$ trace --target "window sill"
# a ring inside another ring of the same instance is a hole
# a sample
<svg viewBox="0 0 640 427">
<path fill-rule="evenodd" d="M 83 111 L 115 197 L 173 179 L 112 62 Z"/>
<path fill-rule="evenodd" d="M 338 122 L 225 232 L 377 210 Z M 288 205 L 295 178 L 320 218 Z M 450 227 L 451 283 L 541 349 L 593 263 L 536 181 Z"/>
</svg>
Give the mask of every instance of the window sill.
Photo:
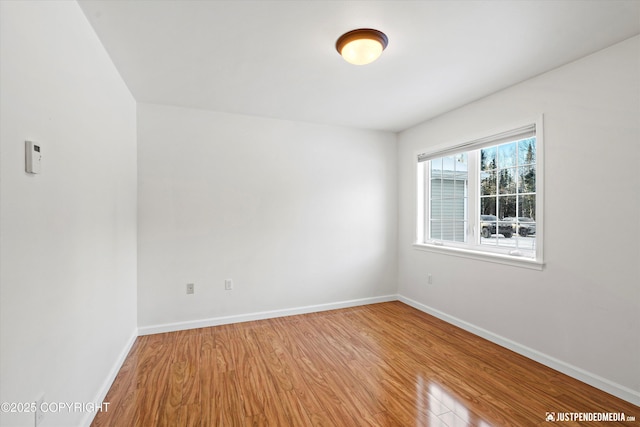
<svg viewBox="0 0 640 427">
<path fill-rule="evenodd" d="M 532 259 L 494 253 L 477 251 L 461 248 L 424 243 L 414 243 L 413 247 L 418 250 L 437 253 L 464 258 L 471 259 L 529 269 L 538 270 L 544 270 L 544 262 Z"/>
</svg>

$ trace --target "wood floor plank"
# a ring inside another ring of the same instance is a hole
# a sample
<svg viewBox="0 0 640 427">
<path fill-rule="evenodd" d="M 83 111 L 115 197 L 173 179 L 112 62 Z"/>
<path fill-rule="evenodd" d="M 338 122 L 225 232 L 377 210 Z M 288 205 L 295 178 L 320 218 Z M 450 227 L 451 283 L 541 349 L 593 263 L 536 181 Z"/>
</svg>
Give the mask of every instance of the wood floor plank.
<svg viewBox="0 0 640 427">
<path fill-rule="evenodd" d="M 208 334 L 203 334 L 201 338 L 200 359 L 201 366 L 199 371 L 200 395 L 200 412 L 201 426 L 213 426 L 217 409 L 215 406 L 214 391 L 218 385 L 216 372 L 217 362 L 217 352 L 215 344 L 215 340 L 213 332 Z"/>
<path fill-rule="evenodd" d="M 615 423 L 621 426 L 640 426 L 640 408 L 580 382 L 399 302 L 391 302 L 338 310 L 139 337 L 131 350 L 105 400 L 111 403 L 108 412 L 98 413 L 91 427 L 148 426 L 210 427 L 215 426 L 417 426 L 458 427 L 544 426 L 546 412 L 622 412 L 638 420 Z M 568 421 L 561 425 L 599 426 L 603 423 Z"/>
<path fill-rule="evenodd" d="M 176 343 L 177 347 L 174 358 L 175 362 L 184 363 L 184 369 L 181 396 L 181 405 L 185 406 L 199 403 L 201 390 L 199 378 L 199 371 L 202 365 L 200 361 L 202 344 L 202 334 L 195 334 L 191 335 L 185 335 L 178 337 Z"/>
<path fill-rule="evenodd" d="M 170 364 L 168 383 L 168 387 L 163 397 L 162 402 L 159 406 L 158 426 L 171 426 L 178 425 L 180 414 L 180 409 L 182 405 L 182 396 L 185 374 L 186 363 L 182 362 L 174 362 Z"/>
<path fill-rule="evenodd" d="M 216 426 L 242 426 L 246 417 L 243 411 L 243 406 L 239 383 L 235 375 L 235 371 L 221 373 L 217 376 L 216 387 L 213 391 L 215 412 L 212 417 L 213 421 L 211 425 Z"/>
<path fill-rule="evenodd" d="M 277 388 L 273 382 L 267 368 L 261 358 L 252 358 L 248 360 L 249 368 L 244 371 L 244 377 L 238 377 L 241 382 L 248 386 L 242 387 L 240 391 L 243 403 L 244 414 L 248 416 L 257 416 L 264 414 L 266 406 L 269 400 L 277 398 Z"/>
<path fill-rule="evenodd" d="M 171 383 L 169 379 L 171 368 L 172 354 L 175 349 L 175 334 L 159 334 L 158 335 L 139 338 L 141 350 L 138 360 L 136 375 L 136 407 L 131 425 L 143 427 L 143 426 L 156 425 L 161 413 L 161 405 Z"/>
<path fill-rule="evenodd" d="M 304 321 L 297 316 L 295 317 L 270 319 L 272 320 L 274 333 L 277 334 L 278 338 L 282 343 L 287 352 L 294 358 L 307 357 L 308 353 L 304 344 L 299 338 L 299 334 L 296 333 L 299 327 Z"/>
</svg>

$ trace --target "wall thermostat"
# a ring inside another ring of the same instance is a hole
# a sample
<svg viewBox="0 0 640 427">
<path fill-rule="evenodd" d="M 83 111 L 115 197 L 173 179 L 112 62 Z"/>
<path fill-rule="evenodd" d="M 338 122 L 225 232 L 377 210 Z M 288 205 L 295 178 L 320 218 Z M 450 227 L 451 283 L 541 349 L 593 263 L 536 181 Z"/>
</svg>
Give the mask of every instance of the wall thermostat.
<svg viewBox="0 0 640 427">
<path fill-rule="evenodd" d="M 38 174 L 41 173 L 41 161 L 42 157 L 41 148 L 40 144 L 30 141 L 25 141 L 26 168 L 26 172 L 34 174 Z"/>
</svg>

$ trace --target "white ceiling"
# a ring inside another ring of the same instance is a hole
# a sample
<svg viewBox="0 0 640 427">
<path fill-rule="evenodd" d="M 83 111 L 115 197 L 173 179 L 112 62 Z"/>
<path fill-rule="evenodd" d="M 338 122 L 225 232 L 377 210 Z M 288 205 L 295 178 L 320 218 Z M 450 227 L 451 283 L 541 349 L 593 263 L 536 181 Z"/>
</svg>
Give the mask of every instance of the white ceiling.
<svg viewBox="0 0 640 427">
<path fill-rule="evenodd" d="M 317 0 L 259 1 L 79 0 L 80 5 L 137 101 L 293 120 L 380 130 L 398 131 L 611 45 L 640 33 L 640 1 L 591 0 L 433 1 L 339 1 Z M 343 61 L 335 50 L 335 41 L 343 32 L 362 27 L 376 28 L 388 34 L 389 45 L 379 60 L 367 66 L 353 66 Z"/>
</svg>

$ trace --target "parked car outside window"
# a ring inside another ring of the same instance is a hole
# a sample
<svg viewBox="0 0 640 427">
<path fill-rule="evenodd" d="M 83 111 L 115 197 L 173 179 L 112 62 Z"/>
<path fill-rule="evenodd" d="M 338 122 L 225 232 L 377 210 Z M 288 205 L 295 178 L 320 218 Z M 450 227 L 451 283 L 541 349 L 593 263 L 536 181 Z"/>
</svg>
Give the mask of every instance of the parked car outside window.
<svg viewBox="0 0 640 427">
<path fill-rule="evenodd" d="M 500 234 L 507 238 L 511 238 L 513 234 L 513 228 L 511 223 L 503 221 L 499 221 L 495 215 L 480 215 L 481 222 L 480 223 L 481 233 L 482 237 L 489 238 L 493 235 Z M 499 231 L 496 234 L 496 228 Z"/>
<path fill-rule="evenodd" d="M 527 217 L 506 217 L 502 221 L 510 223 L 514 234 L 516 233 L 523 237 L 536 234 L 536 225 L 535 221 L 531 218 Z"/>
</svg>

